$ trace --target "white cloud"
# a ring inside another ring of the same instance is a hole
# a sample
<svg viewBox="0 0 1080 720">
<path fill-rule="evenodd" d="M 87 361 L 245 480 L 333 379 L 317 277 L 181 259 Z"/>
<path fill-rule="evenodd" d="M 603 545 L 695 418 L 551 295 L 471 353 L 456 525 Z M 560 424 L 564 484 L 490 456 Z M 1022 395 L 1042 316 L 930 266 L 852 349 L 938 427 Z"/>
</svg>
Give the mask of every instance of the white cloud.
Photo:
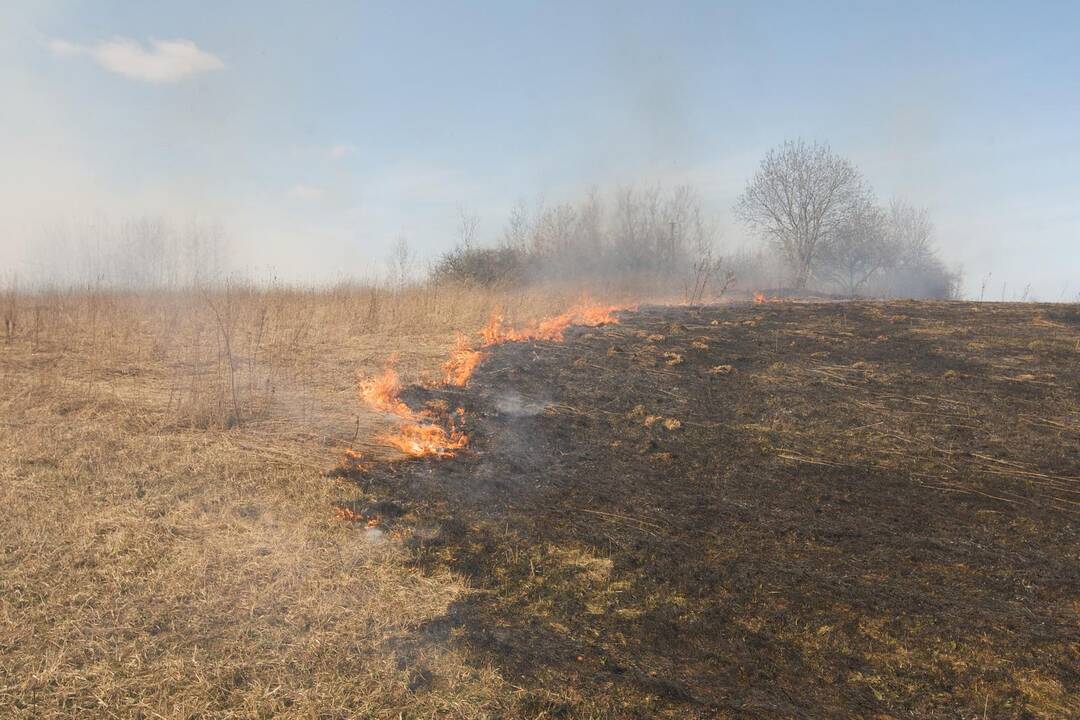
<svg viewBox="0 0 1080 720">
<path fill-rule="evenodd" d="M 69 56 L 76 55 L 84 51 L 82 47 L 66 41 L 57 39 L 53 39 L 48 44 L 51 51 L 55 54 L 61 56 Z"/>
<path fill-rule="evenodd" d="M 137 41 L 127 38 L 117 38 L 88 46 L 79 45 L 58 39 L 51 40 L 48 45 L 51 51 L 58 56 L 67 57 L 84 54 L 92 58 L 97 64 L 110 71 L 130 78 L 153 83 L 165 83 L 176 82 L 199 74 L 225 68 L 224 62 L 216 56 L 199 48 L 194 42 L 186 39 L 162 40 L 151 40 L 149 49 Z"/>
<path fill-rule="evenodd" d="M 289 194 L 292 198 L 303 200 L 311 200 L 321 198 L 324 194 L 324 189 L 318 187 L 301 184 L 297 184 L 290 189 Z"/>
<path fill-rule="evenodd" d="M 353 155 L 355 151 L 355 147 L 350 144 L 338 144 L 330 148 L 327 152 L 328 156 L 333 159 L 341 159 Z"/>
</svg>

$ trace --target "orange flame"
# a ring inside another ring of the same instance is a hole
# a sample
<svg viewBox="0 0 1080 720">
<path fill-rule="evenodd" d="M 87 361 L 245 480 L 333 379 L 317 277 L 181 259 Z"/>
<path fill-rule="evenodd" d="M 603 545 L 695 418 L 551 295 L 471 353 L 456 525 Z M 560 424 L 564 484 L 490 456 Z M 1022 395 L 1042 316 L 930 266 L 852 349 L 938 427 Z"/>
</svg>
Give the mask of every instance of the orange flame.
<svg viewBox="0 0 1080 720">
<path fill-rule="evenodd" d="M 620 307 L 589 304 L 583 304 L 564 313 L 518 329 L 508 326 L 500 315 L 495 315 L 479 333 L 482 340 L 482 346 L 486 347 L 504 342 L 543 340 L 562 342 L 567 327 L 574 325 L 593 327 L 608 324 L 618 324 L 618 319 L 613 315 Z"/>
<path fill-rule="evenodd" d="M 361 399 L 374 409 L 410 418 L 414 413 L 398 397 L 401 390 L 401 385 L 399 377 L 393 367 L 388 366 L 381 375 L 369 379 L 359 378 L 359 392 Z"/>
<path fill-rule="evenodd" d="M 760 292 L 755 292 L 754 297 L 754 303 L 763 303 L 767 301 L 766 297 L 764 293 Z"/>
<path fill-rule="evenodd" d="M 460 336 L 456 348 L 452 351 L 450 357 L 443 366 L 446 384 L 456 386 L 462 386 L 466 385 L 476 367 L 482 362 L 486 355 L 483 351 L 472 349 L 469 345 L 467 337 Z"/>
<path fill-rule="evenodd" d="M 453 456 L 456 452 L 468 444 L 468 437 L 463 433 L 453 430 L 447 431 L 440 426 L 429 424 L 405 423 L 400 426 L 398 435 L 385 436 L 386 442 L 412 457 L 431 457 L 444 458 Z"/>
<path fill-rule="evenodd" d="M 444 367 L 447 384 L 462 386 L 467 384 L 474 370 L 488 356 L 482 349 L 506 342 L 519 342 L 537 340 L 560 342 L 564 339 L 566 329 L 572 325 L 592 327 L 608 324 L 615 324 L 619 321 L 614 314 L 620 307 L 584 303 L 564 313 L 518 328 L 511 327 L 500 314 L 493 315 L 487 325 L 478 332 L 480 340 L 479 349 L 468 346 L 467 339 L 461 338 Z"/>
<path fill-rule="evenodd" d="M 588 327 L 596 327 L 611 324 L 618 324 L 618 320 L 614 313 L 622 309 L 629 309 L 624 307 L 595 305 L 590 305 L 579 308 L 576 313 L 576 324 Z"/>
<path fill-rule="evenodd" d="M 400 399 L 401 384 L 398 375 L 392 367 L 387 367 L 380 376 L 368 379 L 361 378 L 359 384 L 359 396 L 373 409 L 392 414 L 402 420 L 397 434 L 384 437 L 386 443 L 413 457 L 449 457 L 468 443 L 468 438 L 465 434 L 455 430 L 448 431 L 436 424 L 418 421 L 423 413 L 416 413 Z"/>
<path fill-rule="evenodd" d="M 448 385 L 464 386 L 487 355 L 485 348 L 504 342 L 537 340 L 562 341 L 567 328 L 572 325 L 594 327 L 618 322 L 614 314 L 620 307 L 583 303 L 567 312 L 515 330 L 506 324 L 501 316 L 495 315 L 488 324 L 478 332 L 480 339 L 479 347 L 471 347 L 466 337 L 459 338 L 457 345 L 444 365 L 445 381 Z M 449 458 L 468 444 L 468 436 L 453 427 L 448 430 L 439 425 L 428 422 L 417 422 L 423 413 L 415 413 L 399 397 L 402 388 L 399 377 L 391 365 L 380 375 L 373 378 L 359 377 L 359 397 L 374 409 L 395 415 L 402 420 L 397 434 L 383 437 L 388 444 L 413 457 Z M 456 413 L 459 423 L 464 417 L 464 410 L 459 408 Z"/>
</svg>

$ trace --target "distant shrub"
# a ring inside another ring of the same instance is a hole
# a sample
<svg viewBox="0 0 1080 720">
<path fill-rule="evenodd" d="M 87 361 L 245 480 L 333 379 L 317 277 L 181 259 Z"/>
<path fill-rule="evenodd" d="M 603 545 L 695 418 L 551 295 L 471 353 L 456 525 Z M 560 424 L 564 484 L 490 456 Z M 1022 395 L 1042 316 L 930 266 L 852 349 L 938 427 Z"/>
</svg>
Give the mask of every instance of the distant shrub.
<svg viewBox="0 0 1080 720">
<path fill-rule="evenodd" d="M 882 279 L 877 294 L 893 297 L 905 297 L 947 300 L 960 298 L 961 273 L 949 270 L 937 257 L 929 257 L 914 263 L 903 264 L 890 270 Z"/>
<path fill-rule="evenodd" d="M 477 248 L 466 245 L 460 245 L 441 256 L 432 271 L 433 279 L 481 287 L 492 287 L 517 283 L 524 279 L 527 263 L 527 258 L 524 252 L 514 247 Z"/>
</svg>

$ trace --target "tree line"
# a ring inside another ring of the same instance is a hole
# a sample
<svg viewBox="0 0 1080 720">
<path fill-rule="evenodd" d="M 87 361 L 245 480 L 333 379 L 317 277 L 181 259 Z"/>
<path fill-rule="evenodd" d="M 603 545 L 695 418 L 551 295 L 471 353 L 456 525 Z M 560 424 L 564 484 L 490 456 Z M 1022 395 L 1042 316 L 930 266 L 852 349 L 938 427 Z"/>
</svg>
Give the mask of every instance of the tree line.
<svg viewBox="0 0 1080 720">
<path fill-rule="evenodd" d="M 694 298 L 718 293 L 735 281 L 750 290 L 786 283 L 795 293 L 823 292 L 851 297 L 862 295 L 949 298 L 956 296 L 959 278 L 938 259 L 933 239 L 934 227 L 928 211 L 898 199 L 881 208 L 870 186 L 854 165 L 822 145 L 790 141 L 768 152 L 735 205 L 735 216 L 765 240 L 765 252 L 741 251 L 726 255 L 718 253 L 719 227 L 706 210 L 701 193 L 686 184 L 667 190 L 658 185 L 621 187 L 605 194 L 594 188 L 576 201 L 550 204 L 540 200 L 532 209 L 521 201 L 513 207 L 494 247 L 477 245 L 478 217 L 462 211 L 456 246 L 432 265 L 432 278 L 487 286 L 553 278 L 625 282 L 667 293 L 682 290 Z M 776 267 L 782 266 L 789 279 L 777 278 Z"/>
<path fill-rule="evenodd" d="M 457 245 L 438 260 L 431 271 L 435 279 L 487 285 L 556 278 L 585 278 L 673 280 L 705 258 L 711 258 L 718 236 L 718 226 L 705 211 L 701 196 L 688 184 L 666 190 L 657 184 L 643 187 L 623 186 L 606 196 L 594 187 L 577 201 L 550 204 L 540 199 L 532 208 L 520 201 L 512 208 L 495 247 L 481 247 L 476 244 L 477 216 L 462 211 Z"/>
</svg>

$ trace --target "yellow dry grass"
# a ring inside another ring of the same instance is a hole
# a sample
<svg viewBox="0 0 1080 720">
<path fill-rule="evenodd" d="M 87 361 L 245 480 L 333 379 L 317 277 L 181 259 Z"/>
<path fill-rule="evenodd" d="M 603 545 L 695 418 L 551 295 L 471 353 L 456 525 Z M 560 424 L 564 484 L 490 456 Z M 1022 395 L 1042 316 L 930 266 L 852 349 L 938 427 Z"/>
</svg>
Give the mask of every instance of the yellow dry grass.
<svg viewBox="0 0 1080 720">
<path fill-rule="evenodd" d="M 443 613 L 465 588 L 460 577 L 414 573 L 397 543 L 333 519 L 332 503 L 355 496 L 355 489 L 322 476 L 348 446 L 378 452 L 370 443 L 384 419 L 360 409 L 355 398 L 355 372 L 374 372 L 394 355 L 406 381 L 441 376 L 440 366 L 460 333 L 474 331 L 496 310 L 521 319 L 554 314 L 579 298 L 573 290 L 504 293 L 431 286 L 393 290 L 351 287 L 314 291 L 236 287 L 201 293 L 58 292 L 4 297 L 13 327 L 0 346 L 0 717 L 240 718 L 257 717 L 481 717 L 499 712 L 513 692 L 492 670 L 471 667 L 417 630 Z"/>
</svg>

